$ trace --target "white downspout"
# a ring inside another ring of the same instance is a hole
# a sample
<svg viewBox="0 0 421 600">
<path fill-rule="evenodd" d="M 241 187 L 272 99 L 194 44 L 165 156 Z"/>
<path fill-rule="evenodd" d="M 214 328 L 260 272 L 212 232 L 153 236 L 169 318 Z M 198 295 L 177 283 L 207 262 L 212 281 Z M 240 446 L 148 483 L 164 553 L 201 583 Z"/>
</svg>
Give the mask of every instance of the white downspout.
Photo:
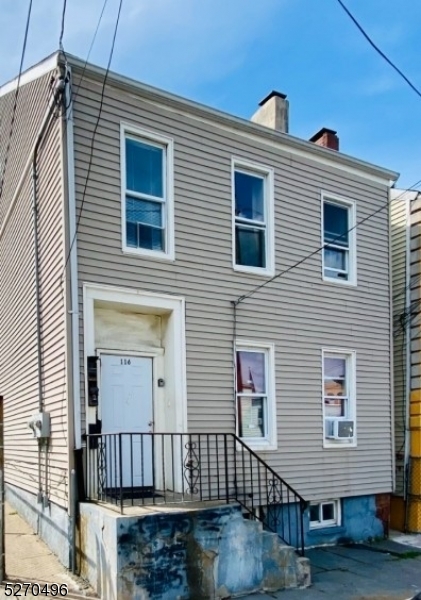
<svg viewBox="0 0 421 600">
<path fill-rule="evenodd" d="M 74 446 L 76 450 L 82 448 L 81 427 L 80 370 L 79 320 L 78 295 L 78 275 L 77 252 L 76 225 L 75 169 L 74 162 L 74 138 L 73 115 L 73 106 L 69 83 L 66 83 L 66 106 L 68 107 L 66 115 L 66 143 L 67 165 L 68 199 L 69 241 L 72 245 L 69 258 L 71 301 L 70 313 L 71 317 L 72 359 L 73 398 L 74 428 Z M 71 80 L 71 71 L 68 66 L 67 70 Z"/>
<path fill-rule="evenodd" d="M 411 306 L 411 275 L 410 271 L 411 259 L 411 193 L 405 197 L 406 225 L 406 261 L 405 268 L 406 272 L 405 283 L 405 313 L 407 320 L 407 324 L 405 324 L 404 338 L 406 346 L 406 355 L 405 353 L 406 367 L 404 392 L 405 412 L 405 421 L 404 425 L 405 429 L 404 464 L 404 498 L 406 501 L 408 489 L 408 473 L 410 449 L 410 404 L 411 382 L 411 353 L 412 321 L 410 312 Z"/>
</svg>

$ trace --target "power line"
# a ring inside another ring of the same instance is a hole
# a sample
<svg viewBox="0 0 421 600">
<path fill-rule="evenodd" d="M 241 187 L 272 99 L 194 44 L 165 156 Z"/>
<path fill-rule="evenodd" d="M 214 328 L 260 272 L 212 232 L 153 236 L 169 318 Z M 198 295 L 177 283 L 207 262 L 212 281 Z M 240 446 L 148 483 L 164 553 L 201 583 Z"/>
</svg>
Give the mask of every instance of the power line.
<svg viewBox="0 0 421 600">
<path fill-rule="evenodd" d="M 6 171 L 10 150 L 13 133 L 16 114 L 18 98 L 20 89 L 20 83 L 26 51 L 27 42 L 32 8 L 32 0 L 29 0 L 23 44 L 22 49 L 18 76 L 15 94 L 8 140 L 5 152 L 5 155 L 0 184 L 0 198 L 1 198 L 3 191 Z"/>
<path fill-rule="evenodd" d="M 63 40 L 65 24 L 65 19 L 67 3 L 67 0 L 63 0 L 62 16 L 61 21 L 61 27 L 59 39 L 59 48 L 64 54 Z"/>
<path fill-rule="evenodd" d="M 69 249 L 63 270 L 64 275 L 77 235 L 81 219 L 83 212 L 86 194 L 92 167 L 94 148 L 97 131 L 101 117 L 104 101 L 106 85 L 109 73 L 113 55 L 121 12 L 123 0 L 120 0 L 112 41 L 106 72 L 104 77 L 101 91 L 100 104 L 97 119 L 95 124 L 91 141 L 89 163 L 83 191 L 81 205 L 74 235 L 70 245 Z"/>
<path fill-rule="evenodd" d="M 237 298 L 237 300 L 233 301 L 233 304 L 238 305 L 261 289 L 265 287 L 272 282 L 288 273 L 302 264 L 312 257 L 330 246 L 344 237 L 364 223 L 382 211 L 390 205 L 390 203 L 395 201 L 402 197 L 408 190 L 406 190 L 396 198 L 390 199 L 373 212 L 361 220 L 352 227 L 335 238 L 330 242 L 322 245 L 286 269 L 276 274 L 272 277 L 254 288 L 249 292 Z M 421 184 L 421 180 L 419 180 L 408 189 L 410 190 Z"/>
<path fill-rule="evenodd" d="M 375 50 L 404 80 L 419 97 L 421 97 L 421 92 L 409 79 L 388 57 L 374 42 L 367 33 L 361 25 L 350 11 L 345 5 L 342 0 L 336 0 L 339 4 L 354 23 L 359 30 L 369 43 Z"/>
<path fill-rule="evenodd" d="M 74 95 L 73 94 L 71 100 L 73 104 L 77 97 L 81 87 L 89 60 L 99 29 L 108 0 L 104 0 L 102 8 L 96 27 L 84 64 L 79 82 L 76 88 Z"/>
</svg>

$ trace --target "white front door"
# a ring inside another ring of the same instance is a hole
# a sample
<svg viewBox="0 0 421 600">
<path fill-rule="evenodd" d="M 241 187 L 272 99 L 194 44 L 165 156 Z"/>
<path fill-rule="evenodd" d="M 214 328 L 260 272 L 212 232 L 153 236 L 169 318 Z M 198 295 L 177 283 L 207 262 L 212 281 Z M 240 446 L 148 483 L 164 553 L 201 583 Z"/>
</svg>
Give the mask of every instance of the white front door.
<svg viewBox="0 0 421 600">
<path fill-rule="evenodd" d="M 117 436 L 104 436 L 106 465 L 106 487 L 111 488 L 120 487 L 148 487 L 153 485 L 152 440 L 150 435 L 139 435 L 152 431 L 153 415 L 153 379 L 152 358 L 130 356 L 101 354 L 101 404 L 102 434 L 133 434 Z M 122 478 L 120 478 L 120 463 L 122 467 Z M 120 442 L 121 444 L 121 462 L 120 459 Z"/>
</svg>

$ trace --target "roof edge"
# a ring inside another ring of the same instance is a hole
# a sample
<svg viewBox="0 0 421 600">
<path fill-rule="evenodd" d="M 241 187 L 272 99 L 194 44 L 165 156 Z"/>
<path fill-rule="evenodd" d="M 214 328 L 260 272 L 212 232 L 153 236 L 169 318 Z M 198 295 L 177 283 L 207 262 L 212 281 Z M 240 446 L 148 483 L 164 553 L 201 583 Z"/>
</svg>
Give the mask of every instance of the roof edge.
<svg viewBox="0 0 421 600">
<path fill-rule="evenodd" d="M 60 52 L 56 51 L 34 65 L 22 72 L 19 85 L 20 87 L 39 78 L 53 70 L 59 63 Z M 17 89 L 19 77 L 18 76 L 0 86 L 0 97 L 1 97 Z"/>
<path fill-rule="evenodd" d="M 317 160 L 327 161 L 334 166 L 348 167 L 361 173 L 371 175 L 389 186 L 399 178 L 399 173 L 339 152 L 332 153 L 330 149 L 324 148 L 306 140 L 281 132 L 275 131 L 246 119 L 232 115 L 152 86 L 126 76 L 110 71 L 108 75 L 108 81 L 121 88 L 132 92 L 136 91 L 141 93 L 149 99 L 168 106 L 183 107 L 202 117 L 206 117 L 223 125 L 229 126 L 274 142 L 281 142 L 285 147 L 306 153 L 310 157 Z M 105 68 L 84 61 L 73 55 L 66 54 L 67 63 L 78 71 L 84 71 L 89 73 L 91 77 L 102 82 L 106 72 Z M 62 61 L 64 65 L 64 57 L 60 57 Z"/>
<path fill-rule="evenodd" d="M 327 161 L 334 166 L 348 167 L 364 174 L 369 174 L 390 185 L 399 178 L 399 173 L 339 152 L 332 153 L 329 149 L 324 148 L 306 140 L 281 132 L 276 131 L 248 120 L 182 97 L 120 74 L 110 70 L 108 80 L 120 88 L 139 92 L 151 100 L 159 102 L 170 107 L 174 106 L 179 109 L 182 107 L 202 117 L 208 118 L 218 123 L 249 134 L 253 134 L 272 142 L 281 142 L 288 149 L 303 152 L 315 160 Z M 73 55 L 66 53 L 66 57 L 65 58 L 58 50 L 23 72 L 20 79 L 20 87 L 44 75 L 52 70 L 59 64 L 68 64 L 77 70 L 88 72 L 95 79 L 102 81 L 106 72 L 104 68 L 85 61 Z M 0 98 L 16 89 L 18 81 L 18 76 L 0 87 Z"/>
</svg>

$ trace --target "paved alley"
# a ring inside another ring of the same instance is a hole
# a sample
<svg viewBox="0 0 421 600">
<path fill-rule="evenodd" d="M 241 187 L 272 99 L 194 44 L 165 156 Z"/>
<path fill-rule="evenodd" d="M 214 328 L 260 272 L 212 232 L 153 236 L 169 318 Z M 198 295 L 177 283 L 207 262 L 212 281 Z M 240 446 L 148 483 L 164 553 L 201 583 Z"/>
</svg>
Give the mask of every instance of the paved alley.
<svg viewBox="0 0 421 600">
<path fill-rule="evenodd" d="M 247 596 L 247 600 L 268 600 L 276 598 L 282 600 L 361 600 L 405 600 L 412 597 L 421 590 L 421 548 L 399 544 L 393 541 L 386 541 L 373 545 L 358 545 L 347 547 L 334 546 L 310 550 L 306 553 L 312 564 L 313 585 L 305 590 L 288 590 L 272 594 L 258 594 Z"/>
<path fill-rule="evenodd" d="M 44 543 L 33 531 L 25 521 L 6 502 L 5 511 L 5 537 L 6 559 L 6 581 L 33 582 L 52 584 L 51 583 L 65 584 L 69 592 L 66 597 L 79 597 L 84 596 L 91 591 L 79 578 L 73 577 L 69 571 L 63 567 L 55 556 Z M 5 598 L 4 589 L 0 589 L 0 599 Z M 24 591 L 21 591 L 21 596 L 25 597 Z M 40 598 L 48 596 L 39 594 Z"/>
</svg>

